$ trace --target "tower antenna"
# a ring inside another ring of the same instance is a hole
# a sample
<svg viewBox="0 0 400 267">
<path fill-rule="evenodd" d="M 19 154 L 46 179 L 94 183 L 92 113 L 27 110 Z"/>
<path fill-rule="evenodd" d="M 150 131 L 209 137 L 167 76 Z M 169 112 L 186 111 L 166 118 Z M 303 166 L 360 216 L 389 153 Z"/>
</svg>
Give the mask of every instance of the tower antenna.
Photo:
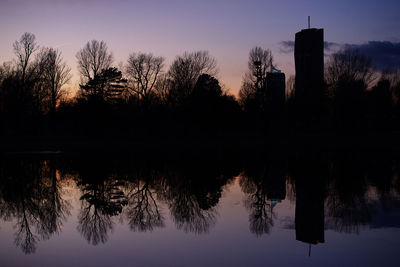
<svg viewBox="0 0 400 267">
<path fill-rule="evenodd" d="M 308 16 L 308 29 L 310 29 L 310 16 Z"/>
</svg>

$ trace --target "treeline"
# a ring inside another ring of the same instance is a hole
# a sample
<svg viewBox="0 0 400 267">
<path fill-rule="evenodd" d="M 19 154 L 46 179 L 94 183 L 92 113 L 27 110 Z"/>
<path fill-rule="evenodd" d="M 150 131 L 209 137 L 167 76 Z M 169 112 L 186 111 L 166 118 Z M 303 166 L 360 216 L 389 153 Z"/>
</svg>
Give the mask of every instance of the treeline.
<svg viewBox="0 0 400 267">
<path fill-rule="evenodd" d="M 324 98 L 318 99 L 318 109 L 310 108 L 307 114 L 296 103 L 294 77 L 287 79 L 286 97 L 284 103 L 277 104 L 267 84 L 267 73 L 275 69 L 271 50 L 254 47 L 249 54 L 248 72 L 244 76 L 238 98 L 226 91 L 216 77 L 218 70 L 216 61 L 206 50 L 178 55 L 167 70 L 164 58 L 148 53 L 132 53 L 124 65 L 117 67 L 113 64 L 114 59 L 105 42 L 93 40 L 87 43 L 76 55 L 80 77 L 80 85 L 77 94 L 72 97 L 67 85 L 71 78 L 71 70 L 64 61 L 60 51 L 52 48 L 42 48 L 37 44 L 34 34 L 26 33 L 12 45 L 16 56 L 15 61 L 3 63 L 0 69 L 0 117 L 3 125 L 1 135 L 6 136 L 22 135 L 35 136 L 62 135 L 100 137 L 117 135 L 131 137 L 158 136 L 226 135 L 232 133 L 249 133 L 253 132 L 286 135 L 301 131 L 315 130 L 338 131 L 396 131 L 399 119 L 400 73 L 383 75 L 379 78 L 368 59 L 352 50 L 341 51 L 332 55 L 326 66 L 326 87 L 321 89 Z M 298 114 L 306 114 L 301 119 Z"/>
</svg>

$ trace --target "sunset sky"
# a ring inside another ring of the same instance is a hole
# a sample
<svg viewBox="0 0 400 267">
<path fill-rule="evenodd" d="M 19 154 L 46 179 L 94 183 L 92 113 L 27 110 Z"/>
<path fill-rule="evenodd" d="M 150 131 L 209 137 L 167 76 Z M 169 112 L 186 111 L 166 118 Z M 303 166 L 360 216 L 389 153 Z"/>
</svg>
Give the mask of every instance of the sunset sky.
<svg viewBox="0 0 400 267">
<path fill-rule="evenodd" d="M 307 16 L 311 16 L 311 27 L 324 28 L 328 51 L 348 45 L 354 45 L 377 59 L 376 65 L 388 63 L 398 67 L 400 63 L 400 1 L 396 0 L 329 0 L 291 1 L 287 0 L 271 1 L 249 0 L 243 1 L 223 0 L 203 1 L 177 0 L 98 1 L 90 0 L 83 1 L 40 0 L 36 1 L 10 0 L 0 0 L 0 63 L 14 59 L 12 44 L 25 32 L 34 33 L 40 46 L 57 46 L 62 52 L 64 58 L 73 71 L 74 78 L 70 86 L 77 89 L 79 75 L 76 69 L 76 54 L 90 39 L 105 40 L 115 57 L 115 65 L 126 61 L 131 52 L 148 52 L 165 57 L 167 67 L 176 56 L 186 51 L 207 50 L 218 60 L 220 82 L 235 93 L 239 90 L 242 78 L 247 68 L 248 52 L 252 47 L 257 46 L 271 49 L 278 67 L 286 73 L 287 77 L 294 73 L 294 63 L 291 44 L 297 31 L 307 27 Z"/>
</svg>

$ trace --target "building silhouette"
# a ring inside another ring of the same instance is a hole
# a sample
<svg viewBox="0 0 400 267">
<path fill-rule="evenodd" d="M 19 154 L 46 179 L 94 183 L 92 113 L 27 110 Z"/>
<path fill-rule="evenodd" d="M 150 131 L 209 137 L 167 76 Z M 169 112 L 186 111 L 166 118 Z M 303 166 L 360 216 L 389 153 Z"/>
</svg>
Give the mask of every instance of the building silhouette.
<svg viewBox="0 0 400 267">
<path fill-rule="evenodd" d="M 268 115 L 267 119 L 269 126 L 269 130 L 271 134 L 280 134 L 283 128 L 284 124 L 286 94 L 285 93 L 286 85 L 285 78 L 285 74 L 279 70 L 275 69 L 271 63 L 271 70 L 267 73 L 266 80 L 266 97 L 267 103 L 266 107 Z"/>
<path fill-rule="evenodd" d="M 271 202 L 274 207 L 277 203 L 279 203 L 286 198 L 286 182 L 285 163 L 282 161 L 276 160 L 278 161 L 275 161 L 269 166 L 267 178 L 267 186 L 266 190 L 268 198 Z"/>
<path fill-rule="evenodd" d="M 320 94 L 324 84 L 324 44 L 323 29 L 314 29 L 306 29 L 296 33 L 295 40 L 295 61 L 296 79 L 295 77 L 296 98 L 305 98 L 310 99 Z"/>
<path fill-rule="evenodd" d="M 272 109 L 279 111 L 284 107 L 285 101 L 285 91 L 286 87 L 285 80 L 285 74 L 280 71 L 275 69 L 271 66 L 271 72 L 268 72 L 266 77 L 267 97 L 268 101 L 269 99 L 269 105 L 271 105 Z"/>
<path fill-rule="evenodd" d="M 321 111 L 323 105 L 324 89 L 324 34 L 323 29 L 312 28 L 303 30 L 295 34 L 295 69 L 296 73 L 295 80 L 295 90 L 296 112 L 298 115 L 298 120 L 303 122 L 306 121 L 315 121 L 318 125 L 318 117 Z M 316 123 L 310 123 L 314 125 Z"/>
</svg>

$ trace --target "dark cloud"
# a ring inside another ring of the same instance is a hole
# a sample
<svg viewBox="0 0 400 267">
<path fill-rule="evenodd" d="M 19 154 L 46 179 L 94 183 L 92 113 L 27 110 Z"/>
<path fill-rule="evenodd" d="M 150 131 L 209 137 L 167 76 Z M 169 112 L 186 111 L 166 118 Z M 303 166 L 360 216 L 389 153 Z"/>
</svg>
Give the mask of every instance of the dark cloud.
<svg viewBox="0 0 400 267">
<path fill-rule="evenodd" d="M 387 41 L 371 41 L 364 44 L 354 45 L 356 44 L 347 44 L 343 45 L 343 49 L 356 49 L 363 55 L 367 57 L 371 58 L 373 66 L 378 70 L 384 72 L 393 72 L 400 68 L 400 42 L 396 43 Z"/>
<path fill-rule="evenodd" d="M 295 42 L 293 41 L 283 41 L 281 42 L 280 43 L 280 49 L 281 53 L 290 53 L 294 52 L 294 48 Z"/>
<path fill-rule="evenodd" d="M 371 59 L 374 67 L 379 71 L 386 72 L 393 72 L 400 68 L 400 42 L 378 41 L 372 41 L 362 44 L 340 44 L 332 42 L 324 42 L 325 54 L 328 55 L 334 52 L 345 49 L 354 49 L 358 50 L 361 54 Z M 283 53 L 293 53 L 294 49 L 294 41 L 282 41 L 280 44 L 280 51 Z"/>
</svg>

